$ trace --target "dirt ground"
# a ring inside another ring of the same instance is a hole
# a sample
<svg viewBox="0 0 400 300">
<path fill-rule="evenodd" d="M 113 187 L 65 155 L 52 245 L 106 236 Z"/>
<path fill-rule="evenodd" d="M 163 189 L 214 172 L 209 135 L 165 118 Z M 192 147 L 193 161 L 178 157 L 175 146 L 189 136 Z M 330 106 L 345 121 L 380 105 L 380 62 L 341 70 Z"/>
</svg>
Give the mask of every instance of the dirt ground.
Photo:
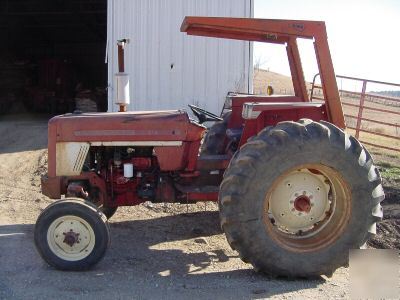
<svg viewBox="0 0 400 300">
<path fill-rule="evenodd" d="M 385 199 L 382 204 L 384 211 L 384 217 L 382 221 L 377 224 L 377 235 L 370 240 L 369 244 L 371 247 L 383 249 L 400 249 L 400 155 L 395 156 L 387 153 L 385 154 L 379 153 L 376 151 L 371 151 L 377 165 L 383 178 L 383 184 L 385 191 Z"/>
<path fill-rule="evenodd" d="M 336 271 L 332 278 L 323 277 L 305 280 L 284 280 L 274 279 L 255 273 L 251 267 L 240 260 L 236 252 L 231 250 L 220 229 L 216 204 L 179 205 L 147 203 L 136 207 L 120 208 L 110 222 L 111 227 L 112 243 L 104 259 L 92 270 L 85 272 L 61 272 L 48 267 L 37 254 L 33 244 L 34 223 L 38 215 L 51 201 L 40 193 L 40 175 L 46 171 L 47 118 L 23 115 L 9 117 L 0 121 L 0 299 L 95 299 L 159 299 L 185 299 L 189 298 L 220 299 L 309 299 L 348 298 L 348 269 L 342 268 Z M 379 236 L 370 243 L 377 247 L 399 247 L 400 194 L 399 181 L 386 181 L 390 196 L 385 207 L 385 220 L 378 226 Z M 396 158 L 377 155 L 379 159 L 393 161 L 399 165 Z"/>
</svg>

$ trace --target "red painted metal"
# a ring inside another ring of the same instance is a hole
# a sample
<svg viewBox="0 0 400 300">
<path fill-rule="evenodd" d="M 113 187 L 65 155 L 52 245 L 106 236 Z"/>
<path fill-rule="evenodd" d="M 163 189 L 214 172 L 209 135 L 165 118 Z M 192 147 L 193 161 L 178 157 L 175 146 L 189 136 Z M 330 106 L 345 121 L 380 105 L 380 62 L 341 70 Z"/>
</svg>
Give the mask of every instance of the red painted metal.
<svg viewBox="0 0 400 300">
<path fill-rule="evenodd" d="M 154 167 L 162 172 L 178 171 L 180 178 L 185 181 L 187 185 L 198 184 L 196 180 L 210 171 L 223 170 L 228 166 L 232 153 L 210 158 L 204 157 L 199 161 L 198 156 L 200 141 L 205 129 L 201 126 L 190 122 L 185 112 L 171 112 L 141 113 L 130 113 L 68 115 L 53 118 L 49 123 L 49 171 L 55 169 L 55 150 L 54 145 L 58 142 L 77 141 L 93 143 L 99 142 L 138 141 L 182 141 L 182 146 L 155 146 L 153 151 L 154 155 L 153 159 L 146 157 L 135 157 L 120 164 L 132 163 L 135 170 L 146 172 Z M 231 96 L 232 108 L 232 117 L 229 122 L 228 128 L 242 130 L 240 145 L 244 144 L 249 138 L 264 128 L 286 120 L 297 120 L 304 117 L 319 120 L 327 118 L 325 104 L 309 103 L 301 102 L 301 98 L 292 96 L 286 97 L 275 96 L 269 97 L 243 96 Z M 78 176 L 72 176 L 57 182 L 57 188 L 50 195 L 61 194 L 60 190 L 66 187 L 71 182 L 88 182 L 89 186 L 98 188 L 96 202 L 104 203 L 108 207 L 127 205 L 137 205 L 145 200 L 136 193 L 142 183 L 142 178 L 126 179 L 122 167 L 115 167 L 111 160 L 107 169 L 102 170 L 100 175 L 93 172 L 85 172 Z M 189 191 L 183 194 L 187 201 L 217 201 L 217 193 L 213 191 Z M 245 120 L 242 115 L 244 103 L 253 103 L 255 112 L 260 114 L 255 119 Z M 165 193 L 170 195 L 174 184 L 167 180 L 161 185 L 157 185 L 155 194 L 159 197 Z M 54 181 L 46 181 L 42 190 L 46 193 L 47 184 Z M 150 176 L 150 183 L 155 186 L 155 177 Z M 81 188 L 79 194 L 74 196 L 82 196 Z"/>
<path fill-rule="evenodd" d="M 397 124 L 385 122 L 371 119 L 363 117 L 360 117 L 360 120 L 363 121 L 368 121 L 374 123 L 388 126 L 398 128 L 399 126 Z M 347 114 L 345 114 L 344 117 L 354 118 L 355 116 Z M 356 104 L 355 106 L 357 107 Z M 365 109 L 365 106 L 364 107 Z"/>
<path fill-rule="evenodd" d="M 400 137 L 399 137 L 392 135 L 381 133 L 376 132 L 371 130 L 363 129 L 359 127 L 352 127 L 348 126 L 348 128 L 355 130 L 359 132 L 363 132 L 368 133 L 385 137 L 389 138 L 396 139 L 400 140 Z"/>
<path fill-rule="evenodd" d="M 194 35 L 223 38 L 256 41 L 268 43 L 285 43 L 287 46 L 287 53 L 296 96 L 305 102 L 309 101 L 305 86 L 305 82 L 301 63 L 296 41 L 297 38 L 313 39 L 316 57 L 320 73 L 324 96 L 326 100 L 326 110 L 329 121 L 341 128 L 345 128 L 345 123 L 333 66 L 328 43 L 325 23 L 316 21 L 284 20 L 262 19 L 238 18 L 202 17 L 186 17 L 183 22 L 180 30 L 190 35 Z"/>
<path fill-rule="evenodd" d="M 104 113 L 86 114 L 69 114 L 55 117 L 50 120 L 49 127 L 56 127 L 56 141 L 71 142 L 105 142 L 128 141 L 188 141 L 199 140 L 205 129 L 204 127 L 191 123 L 186 112 L 182 111 L 156 111 L 153 112 Z"/>
<path fill-rule="evenodd" d="M 188 158 L 188 163 L 185 171 L 195 171 L 198 159 L 199 150 L 201 142 L 201 140 L 197 140 L 197 141 L 190 143 L 189 148 L 187 152 Z"/>
<path fill-rule="evenodd" d="M 293 87 L 294 87 L 295 96 L 303 100 L 301 101 L 308 102 L 309 100 L 303 70 L 302 68 L 300 54 L 298 49 L 297 42 L 296 38 L 291 37 L 287 44 L 287 53 L 289 64 L 291 70 Z"/>
<path fill-rule="evenodd" d="M 398 98 L 393 97 L 389 96 L 381 96 L 377 94 L 369 95 L 371 94 L 366 93 L 366 99 L 372 98 L 377 99 L 387 100 L 395 102 L 400 102 L 400 99 Z M 339 91 L 343 94 L 351 94 L 356 96 L 360 96 L 360 93 L 343 89 L 342 89 Z M 340 78 L 339 76 L 338 74 L 338 78 Z"/>
<path fill-rule="evenodd" d="M 253 95 L 237 94 L 233 94 L 227 97 L 231 99 L 232 105 L 232 111 L 231 116 L 228 123 L 228 128 L 239 128 L 244 125 L 244 121 L 242 117 L 242 111 L 244 103 L 255 103 L 286 102 L 299 102 L 303 101 L 298 97 L 294 96 L 281 96 L 277 95 L 273 96 Z"/>
<path fill-rule="evenodd" d="M 364 110 L 379 112 L 394 115 L 400 115 L 400 111 L 396 111 L 390 108 L 390 106 L 384 103 L 387 101 L 395 103 L 400 102 L 400 98 L 369 93 L 367 91 L 367 87 L 368 83 L 378 84 L 387 86 L 400 87 L 400 84 L 374 80 L 338 75 L 337 76 L 338 79 L 344 79 L 363 83 L 361 92 L 350 91 L 346 89 L 341 89 L 340 94 L 353 96 L 356 100 L 358 97 L 359 104 L 350 103 L 347 101 L 342 100 L 342 105 L 359 109 L 357 115 L 346 114 L 343 116 L 356 120 L 356 125 L 354 126 L 347 125 L 347 128 L 355 130 L 355 136 L 358 140 L 361 132 L 383 137 L 394 140 L 400 141 L 400 136 L 398 135 L 388 134 L 363 128 L 363 121 L 364 121 L 374 124 L 378 124 L 398 129 L 400 130 L 400 124 L 397 123 L 379 120 L 363 117 Z M 364 144 L 393 151 L 400 152 L 400 148 L 394 147 L 391 145 L 387 145 L 382 142 L 380 143 L 374 143 L 360 139 L 360 141 Z M 319 75 L 317 73 L 314 77 L 311 90 L 311 101 L 315 99 L 318 100 L 326 100 L 315 95 L 315 90 L 320 89 L 320 85 L 316 84 L 316 80 Z M 388 107 L 388 109 L 379 108 L 368 105 L 365 105 L 365 102 L 371 102 L 374 99 L 382 100 L 379 105 Z"/>
<path fill-rule="evenodd" d="M 399 150 L 400 149 L 391 147 L 380 145 L 382 144 L 377 145 L 379 144 L 371 143 L 366 141 L 362 141 L 363 144 L 375 147 L 384 149 L 398 152 Z"/>
<path fill-rule="evenodd" d="M 56 176 L 52 177 L 48 176 L 43 176 L 41 179 L 41 185 L 42 193 L 50 198 L 55 199 L 59 199 L 63 195 L 78 197 L 86 199 L 88 196 L 87 191 L 87 186 L 91 186 L 96 188 L 96 195 L 94 199 L 92 193 L 91 196 L 93 202 L 105 203 L 108 199 L 107 194 L 107 187 L 105 179 L 99 175 L 94 172 L 82 172 L 82 174 L 78 176 L 63 177 Z"/>
<path fill-rule="evenodd" d="M 400 87 L 400 84 L 391 82 L 380 81 L 369 79 L 360 78 L 356 77 L 353 77 L 341 75 L 337 75 L 338 78 L 352 80 L 360 81 L 364 81 L 364 80 L 370 83 L 372 83 L 384 85 L 388 85 L 393 86 Z"/>
<path fill-rule="evenodd" d="M 158 157 L 159 163 L 161 170 L 166 171 L 180 170 L 184 169 L 188 166 L 188 162 L 189 156 L 187 156 L 187 152 L 190 147 L 189 143 L 184 142 L 182 146 L 172 147 L 154 147 L 154 151 L 157 157 Z M 195 156 L 190 158 L 195 159 Z"/>
<path fill-rule="evenodd" d="M 297 121 L 302 118 L 307 118 L 315 120 L 327 120 L 326 106 L 322 103 L 314 103 L 310 105 L 312 103 L 257 103 L 252 110 L 261 114 L 255 119 L 245 120 L 243 132 L 239 145 L 245 144 L 250 137 L 254 136 L 254 133 L 260 131 L 268 126 L 273 126 L 282 121 Z"/>
<path fill-rule="evenodd" d="M 49 179 L 54 178 L 56 175 L 56 147 L 57 131 L 57 127 L 52 118 L 48 123 L 48 175 Z M 43 183 L 42 181 L 42 185 L 43 187 Z"/>
<path fill-rule="evenodd" d="M 192 142 L 198 145 L 205 131 L 204 127 L 191 122 L 190 121 L 186 112 L 180 111 L 161 111 L 159 112 L 140 112 L 118 113 L 74 114 L 70 114 L 54 117 L 49 122 L 49 142 L 48 146 L 49 156 L 48 166 L 49 177 L 54 177 L 56 174 L 56 148 L 55 146 L 57 142 L 123 142 L 128 141 L 132 142 L 139 141 L 143 142 L 148 141 L 172 141 L 183 142 L 182 148 L 174 148 L 177 153 L 171 153 L 171 147 L 155 147 L 160 159 L 160 164 L 167 170 L 174 170 L 179 169 L 189 161 L 192 168 L 196 164 L 197 156 L 187 157 L 185 149 Z M 174 160 L 171 160 L 171 154 L 174 154 Z"/>
<path fill-rule="evenodd" d="M 153 163 L 151 158 L 147 157 L 134 157 L 128 162 L 131 163 L 137 168 L 137 169 L 142 170 L 150 169 Z"/>
<path fill-rule="evenodd" d="M 41 177 L 41 192 L 45 195 L 52 199 L 57 199 L 61 198 L 62 192 L 62 183 L 61 185 L 62 178 L 60 177 L 55 177 L 55 174 L 52 178 L 48 172 L 48 175 L 49 176 L 45 176 Z"/>
<path fill-rule="evenodd" d="M 258 40 L 271 43 L 286 43 L 289 63 L 292 74 L 295 96 L 274 96 L 230 95 L 231 111 L 224 140 L 225 151 L 221 154 L 199 156 L 200 144 L 206 128 L 189 119 L 186 112 L 178 111 L 82 114 L 70 114 L 53 118 L 49 122 L 49 149 L 48 178 L 43 179 L 42 192 L 51 197 L 69 194 L 84 198 L 107 207 L 138 204 L 145 201 L 178 201 L 182 202 L 205 201 L 218 201 L 218 187 L 222 179 L 222 175 L 235 151 L 249 139 L 268 126 L 273 126 L 282 121 L 297 121 L 302 118 L 330 121 L 340 127 L 344 127 L 342 108 L 339 99 L 328 45 L 324 22 L 303 21 L 241 19 L 187 17 L 181 28 L 190 34 L 247 40 Z M 323 84 L 325 103 L 311 103 L 306 88 L 297 42 L 297 37 L 314 39 L 316 53 Z M 81 142 L 88 143 L 90 147 L 84 170 L 79 176 L 56 176 L 56 143 Z M 123 165 L 128 163 L 133 165 L 133 176 L 125 177 Z M 299 199 L 298 208 L 306 210 L 306 205 Z"/>
<path fill-rule="evenodd" d="M 400 115 L 400 112 L 396 112 L 392 110 L 388 110 L 384 109 L 376 108 L 369 106 L 364 105 L 364 109 L 368 109 L 374 111 L 389 113 L 397 115 Z M 343 105 L 355 107 L 359 108 L 359 105 L 352 104 L 347 102 L 343 101 Z M 351 116 L 354 117 L 356 116 Z"/>
</svg>

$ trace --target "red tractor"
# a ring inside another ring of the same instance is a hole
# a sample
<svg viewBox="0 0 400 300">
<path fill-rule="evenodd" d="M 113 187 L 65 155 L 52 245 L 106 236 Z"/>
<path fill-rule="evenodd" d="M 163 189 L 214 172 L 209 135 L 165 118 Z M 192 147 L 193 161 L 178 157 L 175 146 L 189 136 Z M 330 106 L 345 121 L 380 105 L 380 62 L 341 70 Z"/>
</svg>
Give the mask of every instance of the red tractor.
<svg viewBox="0 0 400 300">
<path fill-rule="evenodd" d="M 59 199 L 44 210 L 37 220 L 34 237 L 37 249 L 47 263 L 61 270 L 84 270 L 95 264 L 103 257 L 109 243 L 109 230 L 107 222 L 119 206 L 136 205 L 146 201 L 188 203 L 200 201 L 218 201 L 221 226 L 231 247 L 238 252 L 243 261 L 251 263 L 256 270 L 276 275 L 295 276 L 331 275 L 337 268 L 348 263 L 348 250 L 361 248 L 376 230 L 376 223 L 382 216 L 381 202 L 384 198 L 380 175 L 368 151 L 353 137 L 344 132 L 345 123 L 327 40 L 324 22 L 227 18 L 186 17 L 180 30 L 193 35 L 285 44 L 292 74 L 295 96 L 275 96 L 233 95 L 227 98 L 223 113 L 218 116 L 194 106 L 189 106 L 199 121 L 192 120 L 185 111 L 171 111 L 69 114 L 54 117 L 49 121 L 48 138 L 48 175 L 42 178 L 42 192 L 50 198 Z M 310 102 L 303 73 L 296 38 L 313 39 L 325 102 Z M 213 121 L 214 125 L 208 130 L 201 124 L 206 121 Z"/>
</svg>

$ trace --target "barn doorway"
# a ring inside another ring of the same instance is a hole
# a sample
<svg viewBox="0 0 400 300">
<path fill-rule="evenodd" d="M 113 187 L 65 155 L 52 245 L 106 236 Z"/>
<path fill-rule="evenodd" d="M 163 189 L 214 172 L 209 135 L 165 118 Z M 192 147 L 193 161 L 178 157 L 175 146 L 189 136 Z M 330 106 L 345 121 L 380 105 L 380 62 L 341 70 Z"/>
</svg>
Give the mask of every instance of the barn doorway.
<svg viewBox="0 0 400 300">
<path fill-rule="evenodd" d="M 107 67 L 105 63 L 105 54 L 107 34 L 107 0 L 92 0 L 88 1 L 74 0 L 65 1 L 61 0 L 0 0 L 0 34 L 1 38 L 0 49 L 0 114 L 15 113 L 21 111 L 54 114 L 71 112 L 75 110 L 90 111 L 105 111 L 107 107 Z"/>
</svg>

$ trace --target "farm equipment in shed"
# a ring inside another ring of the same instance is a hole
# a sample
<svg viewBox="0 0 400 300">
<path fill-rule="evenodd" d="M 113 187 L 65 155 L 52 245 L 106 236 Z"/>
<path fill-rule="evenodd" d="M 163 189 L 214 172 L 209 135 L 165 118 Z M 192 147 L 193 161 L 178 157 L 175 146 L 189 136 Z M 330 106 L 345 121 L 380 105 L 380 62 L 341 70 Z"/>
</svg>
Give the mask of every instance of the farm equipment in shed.
<svg viewBox="0 0 400 300">
<path fill-rule="evenodd" d="M 74 89 L 73 85 L 75 80 L 72 64 L 68 60 L 54 59 L 44 59 L 39 61 L 33 71 L 31 71 L 31 77 L 28 81 L 25 87 L 25 92 L 27 96 L 24 100 L 24 104 L 29 111 L 44 113 L 59 114 L 65 112 L 72 112 L 75 105 L 73 97 Z"/>
<path fill-rule="evenodd" d="M 200 201 L 219 201 L 221 226 L 231 247 L 238 251 L 243 261 L 251 263 L 256 270 L 276 275 L 295 276 L 331 275 L 335 269 L 348 263 L 348 249 L 361 248 L 375 231 L 376 222 L 382 217 L 381 202 L 384 198 L 380 175 L 368 151 L 353 137 L 344 132 L 344 119 L 328 45 L 324 22 L 226 18 L 186 17 L 180 30 L 192 35 L 286 44 L 295 92 L 295 96 L 273 96 L 231 95 L 226 100 L 223 112 L 220 117 L 192 105 L 190 107 L 199 121 L 192 120 L 185 111 L 170 111 L 68 114 L 55 117 L 49 121 L 48 154 L 48 175 L 42 178 L 42 193 L 53 199 L 65 198 L 53 203 L 40 214 L 35 227 L 35 243 L 39 252 L 47 263 L 61 270 L 81 270 L 89 268 L 103 257 L 109 242 L 108 220 L 119 206 L 136 205 L 146 201 L 188 203 Z M 306 88 L 296 38 L 314 39 L 325 102 L 310 102 Z M 215 121 L 209 130 L 201 124 L 205 121 Z"/>
</svg>

